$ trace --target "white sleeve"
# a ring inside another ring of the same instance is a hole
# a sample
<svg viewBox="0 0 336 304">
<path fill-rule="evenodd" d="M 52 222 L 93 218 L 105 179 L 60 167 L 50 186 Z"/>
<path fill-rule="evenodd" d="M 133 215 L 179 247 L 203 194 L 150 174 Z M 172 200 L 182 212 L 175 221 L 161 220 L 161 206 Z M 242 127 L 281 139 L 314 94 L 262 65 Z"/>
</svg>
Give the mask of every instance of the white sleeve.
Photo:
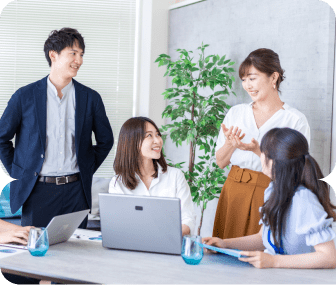
<svg viewBox="0 0 336 304">
<path fill-rule="evenodd" d="M 116 176 L 114 176 L 111 180 L 109 184 L 109 191 L 107 192 L 111 193 L 120 194 L 124 194 L 124 193 L 122 189 L 119 184 L 121 181 L 119 178 L 118 181 Z"/>
<path fill-rule="evenodd" d="M 216 152 L 223 146 L 225 142 L 225 138 L 224 133 L 222 127 L 220 127 L 220 129 L 218 137 L 216 144 L 215 152 L 216 150 Z M 231 115 L 231 108 L 226 114 L 224 118 L 223 123 L 228 129 L 229 125 L 229 119 Z"/>
<path fill-rule="evenodd" d="M 181 170 L 177 170 L 177 175 L 176 186 L 177 188 L 176 195 L 179 199 L 180 197 L 181 205 L 181 212 L 182 224 L 189 226 L 190 230 L 190 234 L 193 235 L 196 224 L 196 215 L 194 207 L 194 202 L 193 204 L 189 186 L 182 171 Z"/>
<path fill-rule="evenodd" d="M 307 189 L 299 191 L 293 198 L 293 205 L 295 214 L 296 222 L 295 232 L 300 235 L 305 235 L 306 242 L 307 246 L 313 246 L 330 241 L 336 237 L 335 233 L 331 227 L 333 220 L 332 218 L 327 218 L 327 214 L 314 193 Z"/>
<path fill-rule="evenodd" d="M 268 200 L 273 190 L 273 182 L 271 181 L 268 187 L 265 189 L 264 194 L 264 203 Z M 263 224 L 263 220 L 262 217 L 259 221 L 259 225 Z M 262 207 L 263 206 L 259 207 L 259 214 L 261 211 Z"/>
<path fill-rule="evenodd" d="M 295 129 L 303 134 L 306 138 L 308 142 L 309 148 L 310 146 L 310 128 L 307 120 L 305 116 L 303 116 L 303 117 L 299 119 L 297 124 L 295 128 Z"/>
<path fill-rule="evenodd" d="M 271 181 L 268 187 L 265 189 L 264 194 L 264 203 L 268 200 L 273 190 L 273 181 Z"/>
</svg>

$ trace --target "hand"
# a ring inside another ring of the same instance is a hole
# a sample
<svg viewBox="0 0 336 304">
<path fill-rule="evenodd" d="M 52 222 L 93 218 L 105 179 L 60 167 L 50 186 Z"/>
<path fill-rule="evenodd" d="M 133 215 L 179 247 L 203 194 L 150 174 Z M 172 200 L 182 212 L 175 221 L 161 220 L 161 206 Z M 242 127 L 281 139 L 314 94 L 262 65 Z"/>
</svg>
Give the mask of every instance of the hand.
<svg viewBox="0 0 336 304">
<path fill-rule="evenodd" d="M 228 142 L 233 146 L 233 142 L 232 142 L 235 136 L 236 136 L 241 140 L 245 137 L 245 133 L 241 135 L 240 135 L 242 131 L 241 129 L 238 129 L 238 127 L 233 127 L 232 125 L 229 129 L 227 128 L 226 128 L 225 124 L 221 124 L 222 129 L 225 137 Z"/>
<path fill-rule="evenodd" d="M 202 238 L 202 244 L 206 244 L 206 245 L 218 247 L 223 248 L 225 248 L 224 241 L 225 240 L 215 237 L 204 237 L 206 238 Z M 204 252 L 208 252 L 208 251 L 213 253 L 217 253 L 217 252 L 204 248 L 202 249 L 206 251 Z"/>
<path fill-rule="evenodd" d="M 25 245 L 27 244 L 29 232 L 26 230 L 9 230 L 11 231 L 7 231 L 0 233 L 0 244 L 10 243 L 13 242 Z"/>
<path fill-rule="evenodd" d="M 259 143 L 253 137 L 249 144 L 243 143 L 241 142 L 241 138 L 238 137 L 240 136 L 235 135 L 232 140 L 232 145 L 237 148 L 241 150 L 248 151 L 250 151 L 254 153 L 260 157 L 261 154 L 260 147 Z"/>
<path fill-rule="evenodd" d="M 27 231 L 29 234 L 29 232 L 31 228 L 36 228 L 33 226 L 27 226 L 23 227 L 21 226 L 16 226 L 18 227 L 14 230 L 17 231 Z"/>
<path fill-rule="evenodd" d="M 240 254 L 248 257 L 244 257 L 239 258 L 240 261 L 247 262 L 253 265 L 254 267 L 259 268 L 274 268 L 275 266 L 275 258 L 277 257 L 263 252 L 261 251 L 241 251 Z"/>
<path fill-rule="evenodd" d="M 182 237 L 186 235 L 190 234 L 190 227 L 188 225 L 184 224 L 182 224 Z"/>
</svg>

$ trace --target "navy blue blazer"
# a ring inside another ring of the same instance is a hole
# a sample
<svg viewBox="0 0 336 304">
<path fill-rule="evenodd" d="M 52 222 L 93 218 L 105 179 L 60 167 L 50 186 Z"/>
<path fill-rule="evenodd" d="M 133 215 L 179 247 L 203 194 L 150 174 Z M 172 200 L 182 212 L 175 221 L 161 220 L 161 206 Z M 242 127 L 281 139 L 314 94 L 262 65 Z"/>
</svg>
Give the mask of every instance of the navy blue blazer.
<svg viewBox="0 0 336 304">
<path fill-rule="evenodd" d="M 44 161 L 46 137 L 46 125 L 47 77 L 19 89 L 12 96 L 0 120 L 0 158 L 7 171 L 16 181 L 11 182 L 10 199 L 11 210 L 14 214 L 25 202 L 29 196 L 36 182 Z M 109 153 L 114 143 L 112 130 L 100 95 L 95 91 L 81 84 L 73 79 L 76 100 L 75 119 L 75 139 L 76 155 L 83 187 L 89 208 L 91 208 L 91 193 L 92 177 Z M 92 130 L 94 132 L 97 145 L 92 145 Z M 15 149 L 11 142 L 15 134 Z"/>
</svg>

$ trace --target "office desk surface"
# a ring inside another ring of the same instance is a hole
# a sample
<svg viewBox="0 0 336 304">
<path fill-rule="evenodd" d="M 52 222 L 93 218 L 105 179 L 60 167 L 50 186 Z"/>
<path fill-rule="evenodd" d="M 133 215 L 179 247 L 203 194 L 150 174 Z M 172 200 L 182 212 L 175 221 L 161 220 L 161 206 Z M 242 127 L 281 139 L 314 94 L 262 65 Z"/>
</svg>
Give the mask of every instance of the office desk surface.
<svg viewBox="0 0 336 304">
<path fill-rule="evenodd" d="M 101 243 L 74 239 L 71 239 L 67 242 L 51 246 L 45 257 L 32 257 L 28 251 L 6 258 L 0 259 L 0 266 L 3 270 L 11 272 L 18 272 L 22 274 L 29 274 L 33 277 L 38 278 L 51 279 L 56 282 L 76 283 L 117 284 L 260 284 L 336 284 L 336 269 L 331 270 L 289 269 L 256 269 L 252 265 L 240 261 L 236 258 L 221 254 L 205 254 L 203 259 L 199 265 L 186 265 L 180 256 L 106 249 L 102 247 Z"/>
</svg>

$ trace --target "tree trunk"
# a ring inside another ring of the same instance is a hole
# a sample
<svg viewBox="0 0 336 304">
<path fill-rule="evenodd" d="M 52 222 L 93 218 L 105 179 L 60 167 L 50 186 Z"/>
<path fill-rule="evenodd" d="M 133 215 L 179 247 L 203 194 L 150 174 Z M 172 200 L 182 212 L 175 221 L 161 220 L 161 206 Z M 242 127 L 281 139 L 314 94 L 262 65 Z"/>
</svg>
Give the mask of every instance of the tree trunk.
<svg viewBox="0 0 336 304">
<path fill-rule="evenodd" d="M 193 141 L 191 141 L 190 144 L 189 165 L 189 172 L 192 173 L 194 169 L 194 165 L 195 153 L 193 145 Z M 193 103 L 191 110 L 191 120 L 194 121 L 194 105 Z M 190 183 L 192 182 L 192 178 L 190 175 L 189 182 Z M 194 92 L 194 96 L 195 98 L 195 94 Z"/>
<path fill-rule="evenodd" d="M 204 207 L 204 202 L 203 204 L 202 211 L 201 211 L 200 226 L 199 224 L 197 235 L 200 236 L 201 227 L 202 227 L 203 218 L 204 210 L 205 210 Z"/>
</svg>

